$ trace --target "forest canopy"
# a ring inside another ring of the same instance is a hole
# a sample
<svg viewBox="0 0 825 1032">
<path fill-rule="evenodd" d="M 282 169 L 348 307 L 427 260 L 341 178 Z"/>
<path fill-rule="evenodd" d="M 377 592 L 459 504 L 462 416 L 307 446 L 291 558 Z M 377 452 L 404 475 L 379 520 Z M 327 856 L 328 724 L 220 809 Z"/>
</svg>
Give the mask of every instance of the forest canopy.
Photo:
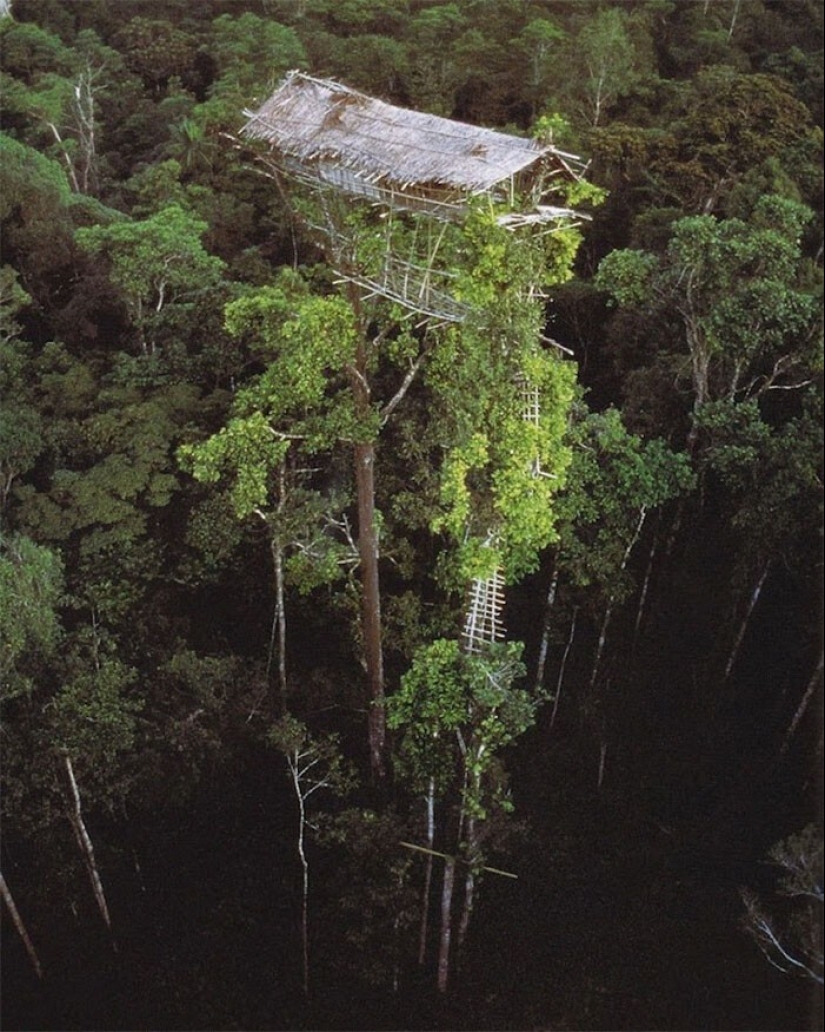
<svg viewBox="0 0 825 1032">
<path fill-rule="evenodd" d="M 823 6 L 814 0 L 9 0 L 0 3 L 0 656 L 4 1022 L 7 1029 L 822 1028 L 822 512 Z M 299 159 L 288 120 L 251 133 L 286 82 L 329 89 L 324 127 L 352 131 L 353 104 L 396 118 L 363 177 L 339 152 Z M 394 178 L 380 166 L 414 123 L 449 138 L 528 157 L 473 188 L 418 152 Z"/>
</svg>

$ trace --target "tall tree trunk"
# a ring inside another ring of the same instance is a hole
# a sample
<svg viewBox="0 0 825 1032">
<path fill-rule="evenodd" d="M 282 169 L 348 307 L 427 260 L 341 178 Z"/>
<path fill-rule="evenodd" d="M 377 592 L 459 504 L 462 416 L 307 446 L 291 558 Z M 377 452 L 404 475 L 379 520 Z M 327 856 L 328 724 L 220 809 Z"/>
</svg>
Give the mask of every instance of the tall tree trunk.
<svg viewBox="0 0 825 1032">
<path fill-rule="evenodd" d="M 544 682 L 546 662 L 549 649 L 549 643 L 552 618 L 552 612 L 556 596 L 559 574 L 558 562 L 553 571 L 545 603 L 544 616 L 534 686 L 534 693 L 538 696 L 542 691 Z"/>
<path fill-rule="evenodd" d="M 612 614 L 615 596 L 610 594 L 602 623 L 593 669 L 590 681 L 591 690 L 595 685 L 606 640 L 607 633 Z M 636 528 L 623 556 L 619 570 L 620 575 L 625 570 L 632 551 L 639 538 L 646 516 L 646 507 L 642 506 L 639 511 L 639 517 Z"/>
<path fill-rule="evenodd" d="M 597 786 L 600 791 L 603 785 L 606 763 L 606 758 L 608 746 L 606 741 L 603 738 L 600 742 L 600 748 L 598 774 Z"/>
<path fill-rule="evenodd" d="M 273 565 L 275 585 L 275 604 L 270 639 L 266 675 L 269 683 L 274 655 L 277 649 L 278 669 L 278 707 L 281 715 L 287 713 L 286 620 L 284 581 L 284 549 L 280 540 L 273 538 L 270 543 Z"/>
<path fill-rule="evenodd" d="M 424 965 L 428 935 L 428 923 L 433 865 L 433 854 L 429 853 L 426 860 L 425 877 L 422 902 L 422 909 L 419 939 L 419 954 L 418 961 L 419 965 Z M 427 812 L 427 846 L 431 851 L 434 846 L 435 819 L 434 806 L 435 783 L 434 779 L 430 778 L 426 800 Z"/>
<path fill-rule="evenodd" d="M 270 547 L 273 563 L 275 586 L 275 605 L 267 665 L 267 682 L 270 677 L 275 643 L 277 639 L 279 696 L 281 716 L 287 713 L 287 669 L 286 654 L 287 622 L 285 597 L 284 547 L 280 526 L 270 539 Z M 286 506 L 286 458 L 280 461 L 278 472 L 279 487 L 276 513 L 280 518 Z"/>
<path fill-rule="evenodd" d="M 72 795 L 74 809 L 69 814 L 69 819 L 75 833 L 79 848 L 83 854 L 96 902 L 105 924 L 111 933 L 111 919 L 102 882 L 96 862 L 93 845 L 83 818 L 80 795 L 70 756 L 64 753 L 64 764 L 68 777 Z M 116 950 L 116 943 L 112 939 L 112 945 Z"/>
<path fill-rule="evenodd" d="M 477 824 L 474 814 L 474 807 L 469 807 L 465 824 L 464 841 L 466 853 L 467 871 L 465 876 L 464 893 L 461 916 L 458 929 L 457 944 L 460 953 L 466 940 L 474 904 L 475 874 L 474 865 L 478 857 Z M 481 774 L 477 771 L 473 776 L 473 803 L 478 803 L 481 794 L 480 789 Z"/>
<path fill-rule="evenodd" d="M 574 607 L 568 638 L 566 643 L 561 662 L 558 675 L 555 694 L 550 722 L 550 729 L 552 729 L 556 719 L 566 666 L 569 654 L 571 650 L 575 635 L 578 607 Z"/>
<path fill-rule="evenodd" d="M 637 613 L 634 625 L 634 645 L 641 628 L 646 603 L 652 576 L 652 572 L 659 542 L 659 533 L 655 534 L 652 542 L 637 608 Z"/>
<path fill-rule="evenodd" d="M 470 867 L 465 875 L 464 894 L 461 916 L 458 929 L 457 942 L 459 953 L 462 950 L 468 933 L 474 905 L 475 873 Z"/>
<path fill-rule="evenodd" d="M 734 0 L 732 17 L 729 25 L 728 36 L 727 34 L 728 41 L 730 41 L 734 32 L 741 5 L 741 0 Z"/>
<path fill-rule="evenodd" d="M 362 625 L 365 663 L 369 685 L 368 733 L 371 767 L 374 778 L 382 778 L 385 772 L 384 759 L 386 732 L 379 563 L 379 544 L 375 510 L 375 442 L 371 439 L 354 443 L 354 458 L 358 515 L 358 545 L 361 583 Z M 352 306 L 360 336 L 354 362 L 349 371 L 350 381 L 357 421 L 369 424 L 372 413 L 369 373 L 370 346 L 367 336 L 367 323 L 363 313 L 359 288 L 348 280 L 348 298 Z"/>
<path fill-rule="evenodd" d="M 809 681 L 804 694 L 784 735 L 778 754 L 780 758 L 786 753 L 791 740 L 809 705 L 823 674 L 823 652 L 821 652 L 815 669 Z"/>
<path fill-rule="evenodd" d="M 43 973 L 39 958 L 22 919 L 2 873 L 0 873 L 0 893 L 7 906 L 16 929 L 24 945 L 38 979 L 42 979 Z"/>
<path fill-rule="evenodd" d="M 297 763 L 293 772 L 293 776 L 299 807 L 298 851 L 302 870 L 301 940 L 302 946 L 302 984 L 304 995 L 307 999 L 309 995 L 309 945 L 308 922 L 309 868 L 305 847 L 306 816 L 303 792 L 297 774 Z"/>
<path fill-rule="evenodd" d="M 441 921 L 437 979 L 437 985 L 439 992 L 446 993 L 449 984 L 450 968 L 450 953 L 452 929 L 452 904 L 455 868 L 455 859 L 448 856 L 445 860 L 441 905 Z"/>
<path fill-rule="evenodd" d="M 368 724 L 371 767 L 375 776 L 382 777 L 384 773 L 384 752 L 386 735 L 379 571 L 378 567 L 379 549 L 375 515 L 375 491 L 374 476 L 375 448 L 371 442 L 355 445 L 355 458 L 359 524 L 358 542 L 362 591 L 362 617 L 365 657 L 370 693 Z"/>
<path fill-rule="evenodd" d="M 745 636 L 749 622 L 759 598 L 770 569 L 770 561 L 764 567 L 750 596 L 746 610 L 735 639 L 725 667 L 724 679 L 727 680 L 732 671 Z"/>
</svg>

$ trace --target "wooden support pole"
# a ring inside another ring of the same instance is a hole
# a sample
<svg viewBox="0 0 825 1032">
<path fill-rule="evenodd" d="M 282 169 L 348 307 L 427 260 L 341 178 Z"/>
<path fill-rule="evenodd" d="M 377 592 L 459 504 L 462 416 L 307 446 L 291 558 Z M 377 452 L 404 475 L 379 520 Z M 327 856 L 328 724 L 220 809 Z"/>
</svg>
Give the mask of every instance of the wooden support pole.
<svg viewBox="0 0 825 1032">
<path fill-rule="evenodd" d="M 459 857 L 452 856 L 448 854 L 404 841 L 398 843 L 405 848 L 444 859 L 456 863 L 467 863 Z M 518 875 L 514 873 L 488 866 L 482 866 L 481 870 L 501 876 L 513 879 L 518 879 Z"/>
</svg>

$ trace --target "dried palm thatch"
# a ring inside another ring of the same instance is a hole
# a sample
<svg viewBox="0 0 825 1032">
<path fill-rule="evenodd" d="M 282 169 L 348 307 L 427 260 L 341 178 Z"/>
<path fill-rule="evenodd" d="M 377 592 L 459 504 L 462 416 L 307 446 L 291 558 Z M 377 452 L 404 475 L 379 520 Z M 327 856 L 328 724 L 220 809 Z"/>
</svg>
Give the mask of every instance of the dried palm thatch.
<svg viewBox="0 0 825 1032">
<path fill-rule="evenodd" d="M 454 219 L 468 197 L 479 194 L 510 196 L 530 185 L 544 184 L 551 175 L 575 180 L 578 159 L 536 141 L 391 105 L 332 81 L 318 79 L 292 71 L 272 96 L 254 112 L 246 111 L 248 119 L 242 131 L 245 138 L 267 142 L 273 162 L 290 176 L 342 192 L 402 208 L 419 210 Z M 529 192 L 538 200 L 535 188 Z M 560 209 L 553 209 L 555 219 Z"/>
</svg>

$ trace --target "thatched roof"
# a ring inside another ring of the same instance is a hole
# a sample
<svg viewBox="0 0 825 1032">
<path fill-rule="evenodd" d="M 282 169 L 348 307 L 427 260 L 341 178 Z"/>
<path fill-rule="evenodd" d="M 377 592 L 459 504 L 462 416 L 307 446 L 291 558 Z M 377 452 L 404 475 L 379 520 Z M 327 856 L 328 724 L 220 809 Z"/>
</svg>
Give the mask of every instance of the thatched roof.
<svg viewBox="0 0 825 1032">
<path fill-rule="evenodd" d="M 244 112 L 249 118 L 242 131 L 247 138 L 266 141 L 287 165 L 348 172 L 363 183 L 406 188 L 439 188 L 465 195 L 488 192 L 528 170 L 557 172 L 575 178 L 569 162 L 577 160 L 547 145 L 496 131 L 391 105 L 332 81 L 318 79 L 292 71 L 273 95 L 254 112 Z"/>
</svg>

